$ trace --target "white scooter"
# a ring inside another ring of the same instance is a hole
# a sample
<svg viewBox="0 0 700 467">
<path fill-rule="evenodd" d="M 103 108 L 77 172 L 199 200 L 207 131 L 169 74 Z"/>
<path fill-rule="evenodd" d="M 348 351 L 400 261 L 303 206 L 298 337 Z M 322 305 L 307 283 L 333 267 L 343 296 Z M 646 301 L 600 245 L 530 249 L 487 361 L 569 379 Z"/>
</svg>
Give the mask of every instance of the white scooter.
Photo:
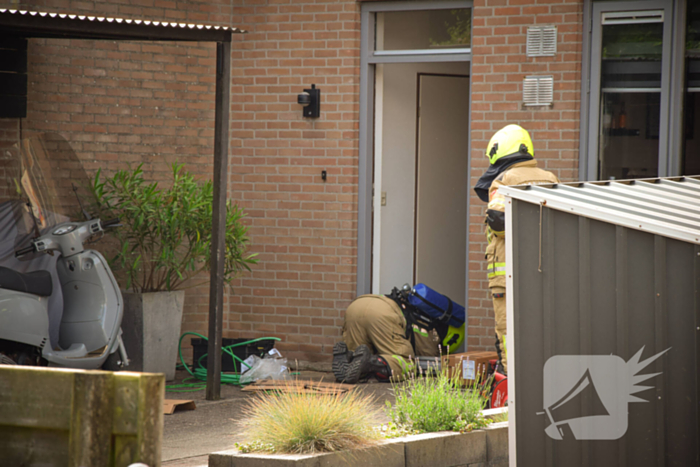
<svg viewBox="0 0 700 467">
<path fill-rule="evenodd" d="M 15 252 L 16 257 L 38 252 L 51 254 L 55 251 L 61 254 L 55 263 L 63 297 L 63 312 L 60 324 L 58 348 L 51 348 L 49 336 L 48 298 L 52 293 L 53 286 L 50 271 L 22 273 L 10 268 L 0 267 L 0 363 L 40 365 L 86 369 L 101 369 L 116 370 L 128 364 L 128 357 L 121 338 L 121 325 L 123 310 L 123 300 L 117 283 L 105 259 L 99 252 L 84 248 L 84 243 L 91 237 L 117 225 L 119 220 L 102 221 L 98 218 L 82 222 L 65 222 L 57 225 L 44 235 L 31 240 L 31 245 Z"/>
</svg>

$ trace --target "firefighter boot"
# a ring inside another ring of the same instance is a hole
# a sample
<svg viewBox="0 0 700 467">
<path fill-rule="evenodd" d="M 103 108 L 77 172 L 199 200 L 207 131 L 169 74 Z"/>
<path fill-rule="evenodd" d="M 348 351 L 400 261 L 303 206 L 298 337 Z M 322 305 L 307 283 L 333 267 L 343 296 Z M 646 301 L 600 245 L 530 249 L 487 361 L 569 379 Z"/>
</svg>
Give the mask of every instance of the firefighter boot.
<svg viewBox="0 0 700 467">
<path fill-rule="evenodd" d="M 498 357 L 498 359 L 495 371 L 507 377 L 507 373 L 503 365 L 502 360 L 502 356 L 501 341 L 496 333 L 496 340 L 495 344 Z"/>
<path fill-rule="evenodd" d="M 369 361 L 366 372 L 362 374 L 368 376 L 373 376 L 380 382 L 389 382 L 392 375 L 392 371 L 391 368 L 384 358 L 378 355 L 373 355 Z"/>
<path fill-rule="evenodd" d="M 369 363 L 372 357 L 372 353 L 368 346 L 363 344 L 357 347 L 353 353 L 351 361 L 348 365 L 344 375 L 343 382 L 350 384 L 354 384 L 358 382 L 361 377 L 365 375 L 369 367 Z"/>
<path fill-rule="evenodd" d="M 352 359 L 353 353 L 348 350 L 346 343 L 341 341 L 335 344 L 333 350 L 333 358 L 332 369 L 337 381 L 342 382 L 346 380 L 346 375 L 350 362 Z"/>
</svg>

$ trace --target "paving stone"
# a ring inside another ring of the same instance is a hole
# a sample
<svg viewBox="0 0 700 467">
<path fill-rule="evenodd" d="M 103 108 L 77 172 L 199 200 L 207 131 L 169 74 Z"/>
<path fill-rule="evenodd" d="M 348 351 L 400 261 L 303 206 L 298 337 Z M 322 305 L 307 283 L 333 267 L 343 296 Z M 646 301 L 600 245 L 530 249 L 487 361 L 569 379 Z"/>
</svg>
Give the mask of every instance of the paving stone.
<svg viewBox="0 0 700 467">
<path fill-rule="evenodd" d="M 435 433 L 412 436 L 406 438 L 405 447 L 406 467 L 451 467 L 487 461 L 486 440 L 486 433 L 482 431 L 477 431 L 465 434 L 453 433 Z"/>
<path fill-rule="evenodd" d="M 366 449 L 349 451 L 323 455 L 318 457 L 319 461 L 319 467 L 353 466 L 405 467 L 406 463 L 405 458 L 405 452 L 403 444 L 395 443 L 388 443 Z"/>
<path fill-rule="evenodd" d="M 509 453 L 508 440 L 508 422 L 499 423 L 493 424 L 485 430 L 486 436 L 486 445 L 487 459 L 491 466 L 495 462 L 505 461 L 507 466 Z"/>
<path fill-rule="evenodd" d="M 366 449 L 314 455 L 275 455 L 253 454 L 242 454 L 235 450 L 212 453 L 209 457 L 209 467 L 314 467 L 361 466 L 405 467 L 404 446 L 400 443 L 388 443 Z"/>
<path fill-rule="evenodd" d="M 209 467 L 320 467 L 319 456 L 309 455 L 276 455 L 254 454 L 242 454 L 235 450 L 219 452 L 210 454 L 209 459 Z"/>
<path fill-rule="evenodd" d="M 227 452 L 218 452 L 209 454 L 208 459 L 208 467 L 231 467 L 231 457 L 227 455 L 226 456 Z"/>
</svg>

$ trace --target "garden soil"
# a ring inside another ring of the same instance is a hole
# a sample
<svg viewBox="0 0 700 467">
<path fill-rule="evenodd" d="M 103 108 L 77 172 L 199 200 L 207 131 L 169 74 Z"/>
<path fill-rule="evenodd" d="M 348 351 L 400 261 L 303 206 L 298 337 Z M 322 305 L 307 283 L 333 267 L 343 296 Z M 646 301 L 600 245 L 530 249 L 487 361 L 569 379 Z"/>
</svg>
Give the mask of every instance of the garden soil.
<svg viewBox="0 0 700 467">
<path fill-rule="evenodd" d="M 176 411 L 173 415 L 164 415 L 164 426 L 162 452 L 163 467 L 193 467 L 208 466 L 208 453 L 232 449 L 235 443 L 243 440 L 243 436 L 237 432 L 236 421 L 240 418 L 242 409 L 251 398 L 257 397 L 255 393 L 242 392 L 240 387 L 231 385 L 221 385 L 221 401 L 205 401 L 205 390 L 193 392 L 178 392 L 166 391 L 165 398 L 195 400 L 196 410 Z M 394 399 L 390 384 L 370 380 L 367 384 L 358 384 L 358 389 L 364 393 L 375 395 L 377 408 L 384 408 L 386 399 L 393 403 Z M 317 371 L 301 371 L 295 377 L 301 380 L 311 380 L 329 382 L 334 382 L 334 374 Z M 178 370 L 175 381 L 167 382 L 168 385 L 180 383 L 190 375 L 184 371 Z M 382 409 L 380 422 L 389 421 Z"/>
</svg>

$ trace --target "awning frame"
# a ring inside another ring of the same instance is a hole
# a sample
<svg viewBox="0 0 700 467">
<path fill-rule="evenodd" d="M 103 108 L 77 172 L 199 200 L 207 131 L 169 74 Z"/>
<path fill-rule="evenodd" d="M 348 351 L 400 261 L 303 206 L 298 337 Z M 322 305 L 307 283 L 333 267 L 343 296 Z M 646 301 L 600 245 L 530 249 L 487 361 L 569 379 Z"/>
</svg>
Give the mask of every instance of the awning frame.
<svg viewBox="0 0 700 467">
<path fill-rule="evenodd" d="M 247 32 L 238 28 L 165 21 L 117 18 L 95 15 L 80 15 L 22 10 L 0 9 L 0 36 L 36 38 L 138 41 L 170 41 L 217 42 L 216 63 L 215 122 L 214 149 L 212 230 L 209 313 L 209 331 L 206 400 L 220 400 L 222 330 L 223 326 L 225 242 L 226 208 L 228 173 L 229 126 L 231 71 L 231 46 L 232 34 Z"/>
</svg>

